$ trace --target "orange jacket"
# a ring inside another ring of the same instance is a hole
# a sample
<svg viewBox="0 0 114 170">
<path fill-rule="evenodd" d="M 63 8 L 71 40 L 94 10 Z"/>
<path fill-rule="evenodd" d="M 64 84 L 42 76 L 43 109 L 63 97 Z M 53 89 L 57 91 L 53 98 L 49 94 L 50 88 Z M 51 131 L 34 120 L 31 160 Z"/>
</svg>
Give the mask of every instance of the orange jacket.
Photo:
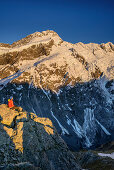
<svg viewBox="0 0 114 170">
<path fill-rule="evenodd" d="M 14 107 L 13 100 L 12 99 L 8 99 L 8 107 L 10 108 Z"/>
</svg>

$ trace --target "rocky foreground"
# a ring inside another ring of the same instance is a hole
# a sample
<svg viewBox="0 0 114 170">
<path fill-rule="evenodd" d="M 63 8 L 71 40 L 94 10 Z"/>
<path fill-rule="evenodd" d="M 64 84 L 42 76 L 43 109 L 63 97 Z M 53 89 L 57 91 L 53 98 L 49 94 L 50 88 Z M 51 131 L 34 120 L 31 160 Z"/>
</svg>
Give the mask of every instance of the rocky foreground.
<svg viewBox="0 0 114 170">
<path fill-rule="evenodd" d="M 0 170 L 18 170 L 16 169 L 23 170 L 27 169 L 32 170 L 68 170 L 71 168 L 74 170 L 78 170 L 83 168 L 93 170 L 101 169 L 106 170 L 112 170 L 114 167 L 114 160 L 110 158 L 106 157 L 102 157 L 98 156 L 99 152 L 111 153 L 114 149 L 114 143 L 109 144 L 102 147 L 95 151 L 87 151 L 71 152 L 65 143 L 58 134 L 51 121 L 47 118 L 42 118 L 38 117 L 33 113 L 29 113 L 25 111 L 20 107 L 15 107 L 14 109 L 10 109 L 3 103 L 0 107 Z"/>
<path fill-rule="evenodd" d="M 56 130 L 53 126 L 51 121 L 47 118 L 40 118 L 36 116 L 36 115 L 32 113 L 28 113 L 21 108 L 22 107 L 17 107 L 14 109 L 9 109 L 6 104 L 2 104 L 1 106 L 0 104 L 0 169 L 28 169 L 57 170 L 62 169 L 69 170 L 70 168 L 74 169 L 72 170 L 81 169 L 77 163 L 76 164 L 76 160 L 74 156 L 69 150 L 65 143 L 58 134 Z"/>
</svg>

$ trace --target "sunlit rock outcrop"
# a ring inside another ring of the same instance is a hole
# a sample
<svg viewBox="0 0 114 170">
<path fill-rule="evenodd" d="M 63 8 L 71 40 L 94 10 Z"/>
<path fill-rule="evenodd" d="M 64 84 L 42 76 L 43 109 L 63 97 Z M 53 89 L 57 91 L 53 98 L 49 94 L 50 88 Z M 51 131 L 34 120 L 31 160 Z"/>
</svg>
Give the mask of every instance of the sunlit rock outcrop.
<svg viewBox="0 0 114 170">
<path fill-rule="evenodd" d="M 11 109 L 6 105 L 4 105 L 6 104 L 0 105 L 0 169 L 5 168 L 7 169 L 16 168 L 16 167 L 21 169 L 25 167 L 28 168 L 35 169 L 33 168 L 42 169 L 63 169 L 68 170 L 71 166 L 73 170 L 80 169 L 78 165 L 76 163 L 75 158 L 69 150 L 64 141 L 61 139 L 56 130 L 53 126 L 52 121 L 47 118 L 41 118 L 37 116 L 33 113 L 29 113 L 25 111 L 20 107 L 15 107 Z"/>
<path fill-rule="evenodd" d="M 24 122 L 26 122 L 30 120 L 34 120 L 32 121 L 42 124 L 45 130 L 48 134 L 52 134 L 53 136 L 54 132 L 52 122 L 47 118 L 39 118 L 33 113 L 28 114 L 27 112 L 23 112 L 21 108 L 19 107 L 15 109 L 11 109 L 6 106 L 8 105 L 0 105 L 0 115 L 2 120 L 1 121 L 2 124 L 4 129 L 10 137 L 15 145 L 15 149 L 16 149 L 22 152 L 23 154 L 23 126 Z"/>
</svg>

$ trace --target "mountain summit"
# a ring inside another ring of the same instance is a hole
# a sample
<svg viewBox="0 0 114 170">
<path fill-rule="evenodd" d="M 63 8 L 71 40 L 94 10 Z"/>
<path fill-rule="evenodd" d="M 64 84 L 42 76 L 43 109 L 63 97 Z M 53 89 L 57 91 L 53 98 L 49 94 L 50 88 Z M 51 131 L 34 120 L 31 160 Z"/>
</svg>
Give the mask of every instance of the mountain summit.
<svg viewBox="0 0 114 170">
<path fill-rule="evenodd" d="M 53 31 L 48 30 L 41 33 L 37 32 L 27 36 L 21 40 L 15 42 L 11 45 L 0 44 L 0 79 L 2 79 L 11 76 L 11 79 L 8 81 L 12 80 L 17 83 L 23 82 L 30 83 L 31 79 L 35 87 L 47 89 L 54 91 L 58 91 L 62 86 L 67 85 L 74 86 L 76 82 L 86 82 L 98 78 L 103 74 L 109 79 L 113 79 L 113 66 L 114 46 L 112 43 L 102 44 L 99 45 L 94 43 L 86 44 L 81 43 L 73 44 L 63 41 L 58 35 L 58 34 Z"/>
</svg>

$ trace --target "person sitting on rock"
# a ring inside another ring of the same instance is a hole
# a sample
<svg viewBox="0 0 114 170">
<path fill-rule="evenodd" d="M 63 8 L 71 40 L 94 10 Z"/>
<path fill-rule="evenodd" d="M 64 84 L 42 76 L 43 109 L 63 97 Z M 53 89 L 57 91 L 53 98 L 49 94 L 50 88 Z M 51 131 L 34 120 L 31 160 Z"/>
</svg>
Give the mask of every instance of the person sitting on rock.
<svg viewBox="0 0 114 170">
<path fill-rule="evenodd" d="M 8 99 L 8 106 L 9 108 L 13 108 L 14 107 L 13 98 L 14 97 L 10 97 L 10 99 Z"/>
</svg>

